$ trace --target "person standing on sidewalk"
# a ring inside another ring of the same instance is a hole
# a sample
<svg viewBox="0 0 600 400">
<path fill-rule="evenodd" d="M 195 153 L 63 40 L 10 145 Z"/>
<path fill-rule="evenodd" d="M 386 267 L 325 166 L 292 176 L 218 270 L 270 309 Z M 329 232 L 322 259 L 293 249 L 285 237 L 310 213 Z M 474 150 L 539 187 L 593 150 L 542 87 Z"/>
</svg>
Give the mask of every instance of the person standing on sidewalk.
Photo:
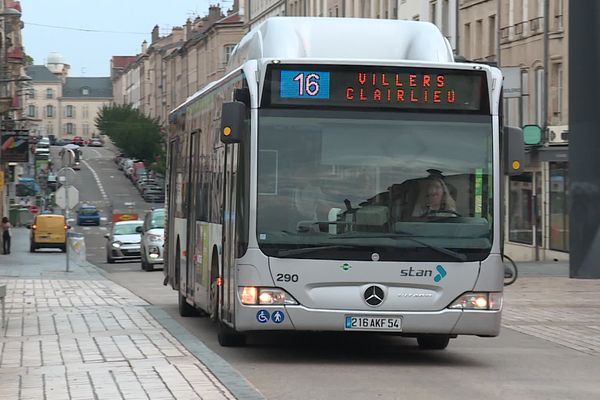
<svg viewBox="0 0 600 400">
<path fill-rule="evenodd" d="M 2 230 L 3 254 L 10 254 L 11 234 L 11 225 L 7 217 L 3 217 L 1 226 Z"/>
</svg>

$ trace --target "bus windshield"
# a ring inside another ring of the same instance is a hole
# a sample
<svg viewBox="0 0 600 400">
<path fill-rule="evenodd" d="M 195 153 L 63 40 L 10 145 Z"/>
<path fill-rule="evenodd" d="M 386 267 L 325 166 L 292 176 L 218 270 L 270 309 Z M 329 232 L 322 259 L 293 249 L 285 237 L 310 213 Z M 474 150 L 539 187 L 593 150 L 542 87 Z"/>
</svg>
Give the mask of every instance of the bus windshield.
<svg viewBox="0 0 600 400">
<path fill-rule="evenodd" d="M 408 261 L 450 261 L 483 260 L 489 253 L 492 241 L 493 165 L 491 116 L 444 113 L 288 109 L 260 109 L 259 113 L 258 158 L 257 238 L 261 250 L 269 256 L 280 257 L 355 260 Z"/>
</svg>

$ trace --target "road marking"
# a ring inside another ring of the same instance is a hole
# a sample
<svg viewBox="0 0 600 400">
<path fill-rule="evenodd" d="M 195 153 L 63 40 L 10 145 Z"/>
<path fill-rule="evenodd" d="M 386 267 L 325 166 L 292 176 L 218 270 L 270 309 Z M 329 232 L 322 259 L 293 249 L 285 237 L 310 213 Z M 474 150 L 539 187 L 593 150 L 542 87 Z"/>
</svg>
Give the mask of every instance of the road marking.
<svg viewBox="0 0 600 400">
<path fill-rule="evenodd" d="M 102 157 L 101 153 L 97 150 L 95 149 L 87 148 L 87 150 L 95 152 L 98 157 L 100 158 Z"/>
<path fill-rule="evenodd" d="M 94 169 L 89 165 L 89 163 L 84 160 L 81 161 L 89 168 L 92 173 L 102 195 L 105 200 L 109 200 L 101 181 L 98 175 Z"/>
</svg>

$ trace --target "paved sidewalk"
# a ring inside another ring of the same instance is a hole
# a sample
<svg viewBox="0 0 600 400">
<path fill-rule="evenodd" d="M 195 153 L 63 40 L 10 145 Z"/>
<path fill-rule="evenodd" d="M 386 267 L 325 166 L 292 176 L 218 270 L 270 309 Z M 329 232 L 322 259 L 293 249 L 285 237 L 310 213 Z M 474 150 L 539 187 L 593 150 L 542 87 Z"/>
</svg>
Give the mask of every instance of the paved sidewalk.
<svg viewBox="0 0 600 400">
<path fill-rule="evenodd" d="M 550 275 L 545 274 L 542 267 L 531 265 L 524 265 L 525 269 L 530 268 L 529 272 L 518 279 L 515 283 L 505 289 L 504 307 L 502 325 L 505 327 L 592 355 L 600 356 L 600 279 L 568 279 L 568 267 L 564 268 L 565 273 L 560 276 L 553 271 Z M 531 273 L 534 268 L 538 273 Z"/>
<path fill-rule="evenodd" d="M 0 255 L 0 284 L 7 284 L 6 312 L 7 322 L 0 335 L 0 400 L 31 399 L 233 399 L 240 397 L 261 398 L 249 385 L 235 395 L 200 361 L 152 316 L 162 314 L 126 289 L 107 279 L 91 264 L 80 266 L 71 262 L 70 273 L 65 273 L 65 254 L 50 250 L 32 254 L 28 252 L 28 230 L 16 228 L 13 232 L 13 246 L 11 255 Z M 244 389 L 249 395 L 240 396 Z"/>
</svg>

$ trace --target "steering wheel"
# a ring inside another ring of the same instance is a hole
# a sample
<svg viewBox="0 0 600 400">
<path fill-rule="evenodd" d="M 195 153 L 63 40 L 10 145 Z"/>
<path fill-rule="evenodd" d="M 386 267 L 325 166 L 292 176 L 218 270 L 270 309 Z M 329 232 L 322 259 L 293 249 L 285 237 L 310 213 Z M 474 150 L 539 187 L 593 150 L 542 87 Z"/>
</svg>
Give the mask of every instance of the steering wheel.
<svg viewBox="0 0 600 400">
<path fill-rule="evenodd" d="M 424 216 L 446 216 L 449 214 L 453 217 L 462 217 L 462 215 L 455 211 L 453 210 L 441 209 L 439 210 L 428 210 L 425 214 Z"/>
</svg>

